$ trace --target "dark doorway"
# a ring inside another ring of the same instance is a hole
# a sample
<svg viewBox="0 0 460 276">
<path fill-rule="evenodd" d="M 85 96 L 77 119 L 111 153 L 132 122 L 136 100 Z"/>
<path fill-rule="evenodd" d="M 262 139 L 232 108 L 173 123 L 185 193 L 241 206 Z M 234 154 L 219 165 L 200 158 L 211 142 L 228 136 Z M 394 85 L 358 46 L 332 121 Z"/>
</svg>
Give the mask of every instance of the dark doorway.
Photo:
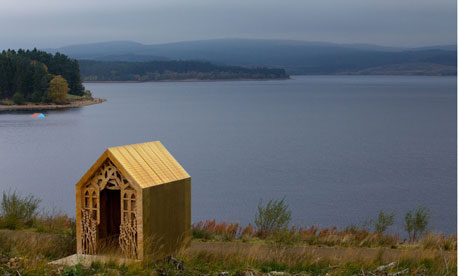
<svg viewBox="0 0 460 276">
<path fill-rule="evenodd" d="M 121 216 L 120 194 L 120 190 L 112 190 L 104 189 L 100 194 L 100 218 L 98 243 L 100 251 L 115 250 L 119 248 L 119 244 L 118 240 L 120 232 Z"/>
</svg>

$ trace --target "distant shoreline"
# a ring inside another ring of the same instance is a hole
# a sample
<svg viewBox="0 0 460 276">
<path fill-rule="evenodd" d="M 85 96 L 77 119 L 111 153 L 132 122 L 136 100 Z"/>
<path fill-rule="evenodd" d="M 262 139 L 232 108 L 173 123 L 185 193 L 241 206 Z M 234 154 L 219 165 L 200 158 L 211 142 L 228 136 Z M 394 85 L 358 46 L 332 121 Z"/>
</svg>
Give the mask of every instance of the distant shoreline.
<svg viewBox="0 0 460 276">
<path fill-rule="evenodd" d="M 457 75 L 441 75 L 429 74 L 425 75 L 421 74 L 365 74 L 359 73 L 341 72 L 343 73 L 327 74 L 319 74 L 297 75 L 290 75 L 289 77 L 285 78 L 261 79 L 226 79 L 204 80 L 195 79 L 173 80 L 156 80 L 134 81 L 83 81 L 83 83 L 138 83 L 161 82 L 227 82 L 250 81 L 263 81 L 286 80 L 290 80 L 294 79 L 299 76 L 313 77 L 322 76 L 349 76 L 353 77 L 360 76 L 368 76 L 373 77 L 377 76 L 388 77 L 457 77 Z"/>
<path fill-rule="evenodd" d="M 100 98 L 94 98 L 90 100 L 82 100 L 74 101 L 68 104 L 64 104 L 60 105 L 56 104 L 36 104 L 14 105 L 0 105 L 0 112 L 5 111 L 37 111 L 54 110 L 80 107 L 85 106 L 102 103 L 106 101 L 106 99 Z"/>
<path fill-rule="evenodd" d="M 211 79 L 207 80 L 207 79 L 203 80 L 199 79 L 194 79 L 172 80 L 156 80 L 134 81 L 130 80 L 124 81 L 83 81 L 83 83 L 136 83 L 157 82 L 214 82 L 241 81 L 262 81 L 283 80 L 288 80 L 292 78 L 288 77 L 286 78 L 282 78 L 260 79 Z"/>
</svg>

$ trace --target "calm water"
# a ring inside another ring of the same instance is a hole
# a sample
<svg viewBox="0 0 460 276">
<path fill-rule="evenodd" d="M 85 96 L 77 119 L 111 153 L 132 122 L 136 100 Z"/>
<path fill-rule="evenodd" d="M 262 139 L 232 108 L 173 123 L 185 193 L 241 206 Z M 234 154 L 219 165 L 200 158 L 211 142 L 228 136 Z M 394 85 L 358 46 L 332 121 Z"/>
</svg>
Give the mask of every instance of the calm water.
<svg viewBox="0 0 460 276">
<path fill-rule="evenodd" d="M 31 119 L 28 113 L 0 114 L 0 190 L 15 189 L 24 193 L 32 193 L 43 199 L 44 206 L 74 214 L 74 185 L 84 173 L 107 147 L 160 139 L 192 177 L 192 221 L 216 218 L 243 223 L 252 222 L 258 200 L 285 197 L 293 212 L 293 222 L 298 225 L 345 226 L 376 216 L 380 209 L 396 211 L 400 232 L 404 213 L 415 206 L 424 205 L 432 210 L 431 229 L 447 232 L 456 232 L 456 78 L 430 77 L 334 77 L 298 77 L 285 81 L 203 82 L 116 84 L 85 84 L 95 96 L 109 99 L 107 103 L 70 110 L 46 112 L 46 119 Z"/>
</svg>

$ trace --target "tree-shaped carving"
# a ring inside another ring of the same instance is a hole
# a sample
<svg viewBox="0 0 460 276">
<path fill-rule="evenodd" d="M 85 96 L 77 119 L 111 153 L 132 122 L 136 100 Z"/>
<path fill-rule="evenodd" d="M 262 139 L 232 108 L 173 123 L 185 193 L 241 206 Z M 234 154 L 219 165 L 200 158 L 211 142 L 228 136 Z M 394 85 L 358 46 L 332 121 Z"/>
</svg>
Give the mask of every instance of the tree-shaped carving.
<svg viewBox="0 0 460 276">
<path fill-rule="evenodd" d="M 136 199 L 134 191 L 125 191 L 123 196 L 122 213 L 122 222 L 120 226 L 120 230 L 119 243 L 123 253 L 126 257 L 131 258 L 137 258 L 137 232 L 136 209 Z"/>
<path fill-rule="evenodd" d="M 137 258 L 137 229 L 135 220 L 128 219 L 128 220 L 123 221 L 123 222 L 120 226 L 120 232 L 119 241 L 121 249 L 122 249 L 123 255 L 129 258 Z"/>
<path fill-rule="evenodd" d="M 95 219 L 91 218 L 91 215 L 90 210 L 82 210 L 82 221 L 81 225 L 82 235 L 82 244 L 83 254 L 96 254 L 96 232 L 97 227 L 96 224 L 97 224 Z"/>
</svg>

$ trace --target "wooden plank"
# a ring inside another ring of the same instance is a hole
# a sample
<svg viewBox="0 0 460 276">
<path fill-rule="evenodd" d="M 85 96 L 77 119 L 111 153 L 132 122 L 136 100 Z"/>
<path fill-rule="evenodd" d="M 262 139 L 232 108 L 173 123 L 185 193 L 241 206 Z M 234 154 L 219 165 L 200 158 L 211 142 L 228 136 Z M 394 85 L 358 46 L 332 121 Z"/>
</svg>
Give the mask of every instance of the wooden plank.
<svg viewBox="0 0 460 276">
<path fill-rule="evenodd" d="M 118 147 L 116 148 L 111 148 L 109 149 L 122 166 L 127 171 L 136 179 L 138 184 L 142 187 L 143 187 L 144 183 L 147 183 L 155 181 L 146 173 L 140 167 L 130 154 L 122 147 Z"/>
<path fill-rule="evenodd" d="M 132 146 L 125 147 L 126 151 L 132 156 L 134 161 L 138 164 L 140 169 L 142 169 L 142 172 L 153 180 L 152 184 L 159 184 L 164 182 L 156 172 L 149 165 L 146 161 L 144 156 L 141 155 L 136 149 L 136 145 L 130 145 Z M 147 184 L 149 183 L 144 183 Z"/>
<path fill-rule="evenodd" d="M 165 173 L 165 169 L 164 165 L 159 162 L 157 158 L 155 158 L 151 152 L 146 151 L 145 146 L 146 145 L 142 145 L 138 144 L 139 145 L 134 145 L 132 146 L 139 154 L 143 159 L 147 165 L 151 168 L 151 170 L 159 176 L 161 180 L 161 183 L 169 182 L 171 178 L 170 174 L 166 172 Z"/>
<path fill-rule="evenodd" d="M 163 162 L 171 169 L 173 170 L 177 180 L 190 177 L 183 167 L 174 158 L 167 150 L 160 141 L 153 143 L 150 145 L 154 148 L 161 154 Z"/>
<path fill-rule="evenodd" d="M 157 161 L 157 162 L 162 168 L 163 173 L 168 176 L 167 181 L 168 179 L 167 183 L 172 181 L 177 180 L 177 176 L 174 171 L 175 170 L 171 169 L 165 161 L 161 153 L 156 150 L 151 144 L 148 144 L 143 147 L 144 149 L 149 155 L 154 157 Z"/>
<path fill-rule="evenodd" d="M 178 172 L 175 165 L 176 164 L 171 163 L 164 154 L 157 146 L 157 143 L 151 143 L 150 142 L 149 147 L 157 156 L 162 163 L 163 164 L 166 166 L 171 173 L 174 179 L 176 180 L 181 179 L 179 170 Z"/>
</svg>

